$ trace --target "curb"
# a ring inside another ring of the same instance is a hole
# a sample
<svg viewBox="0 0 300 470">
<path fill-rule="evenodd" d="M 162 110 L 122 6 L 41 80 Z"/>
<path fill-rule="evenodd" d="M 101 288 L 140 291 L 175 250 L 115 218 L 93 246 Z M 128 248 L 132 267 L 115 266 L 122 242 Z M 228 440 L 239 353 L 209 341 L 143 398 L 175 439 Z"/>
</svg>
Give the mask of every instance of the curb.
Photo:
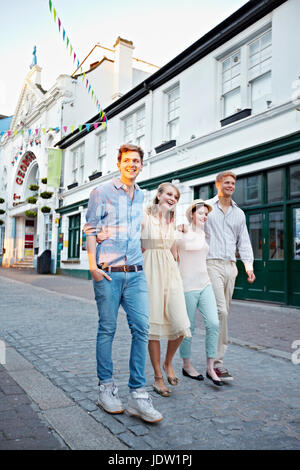
<svg viewBox="0 0 300 470">
<path fill-rule="evenodd" d="M 114 435 L 104 426 L 94 419 L 92 415 L 84 410 L 66 395 L 61 389 L 56 386 L 46 377 L 41 373 L 28 361 L 15 350 L 12 346 L 8 346 L 6 363 L 2 364 L 6 371 L 39 408 L 39 413 L 48 424 L 60 437 L 71 450 L 128 450 L 128 447 Z"/>
</svg>

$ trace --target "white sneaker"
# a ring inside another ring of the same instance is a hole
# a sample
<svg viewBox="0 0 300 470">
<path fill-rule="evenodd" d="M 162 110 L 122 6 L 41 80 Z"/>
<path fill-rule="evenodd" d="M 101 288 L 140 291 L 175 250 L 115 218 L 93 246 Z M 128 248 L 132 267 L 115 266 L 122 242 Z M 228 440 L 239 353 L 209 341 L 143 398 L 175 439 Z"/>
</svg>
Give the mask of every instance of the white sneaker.
<svg viewBox="0 0 300 470">
<path fill-rule="evenodd" d="M 149 396 L 147 392 L 143 391 L 137 391 L 139 390 L 131 392 L 128 401 L 127 411 L 129 415 L 136 416 L 141 418 L 147 422 L 153 423 L 161 421 L 163 418 L 162 414 L 159 411 L 155 410 L 152 404 L 152 400 Z"/>
<path fill-rule="evenodd" d="M 118 395 L 118 387 L 113 383 L 108 384 L 101 384 L 99 388 L 99 396 L 98 400 L 97 405 L 102 407 L 106 412 L 113 414 L 119 414 L 124 412 L 124 408 L 120 399 Z"/>
</svg>

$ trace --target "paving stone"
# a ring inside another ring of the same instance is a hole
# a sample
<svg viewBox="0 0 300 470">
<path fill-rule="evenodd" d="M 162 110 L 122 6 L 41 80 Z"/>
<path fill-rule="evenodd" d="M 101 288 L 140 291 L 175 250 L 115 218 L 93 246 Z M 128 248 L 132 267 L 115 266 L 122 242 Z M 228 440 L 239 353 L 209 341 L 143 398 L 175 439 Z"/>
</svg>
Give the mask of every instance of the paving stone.
<svg viewBox="0 0 300 470">
<path fill-rule="evenodd" d="M 71 279 L 64 276 L 51 276 L 51 281 L 40 276 L 36 278 L 47 290 L 47 281 L 51 283 L 52 292 L 45 290 L 39 292 L 33 284 L 31 290 L 27 287 L 35 277 L 23 274 L 22 280 L 28 284 L 18 284 L 20 299 L 16 304 L 14 284 L 1 278 L 0 297 L 5 289 L 6 307 L 5 315 L 0 312 L 0 337 L 24 356 L 27 366 L 34 367 L 46 376 L 94 420 L 97 425 L 103 424 L 112 435 L 121 436 L 124 443 L 132 449 L 208 449 L 299 449 L 300 440 L 296 434 L 299 428 L 300 405 L 297 393 L 299 389 L 299 369 L 283 357 L 269 356 L 261 347 L 276 351 L 278 339 L 286 348 L 285 325 L 292 325 L 295 332 L 299 326 L 299 313 L 282 313 L 288 310 L 275 310 L 267 305 L 253 309 L 250 303 L 233 303 L 229 328 L 232 339 L 238 338 L 237 344 L 232 341 L 226 354 L 226 365 L 236 380 L 221 389 L 217 389 L 206 380 L 201 385 L 182 377 L 180 356 L 175 354 L 174 367 L 180 379 L 178 387 L 173 387 L 171 398 L 165 399 L 152 391 L 153 373 L 148 356 L 147 361 L 147 388 L 153 399 L 154 406 L 163 413 L 164 420 L 156 425 L 150 425 L 125 414 L 112 416 L 97 408 L 95 404 L 98 394 L 95 354 L 95 342 L 97 327 L 97 313 L 95 304 L 85 299 L 93 299 L 92 287 L 88 281 Z M 128 367 L 130 334 L 125 316 L 120 313 L 113 349 L 115 377 L 122 400 L 126 401 L 128 394 Z M 205 371 L 205 336 L 203 332 L 203 323 L 198 318 L 193 343 L 193 360 L 201 372 Z M 4 397 L 0 385 L 0 417 L 10 414 L 19 422 L 21 417 L 16 417 L 18 406 Z M 70 292 L 76 284 L 76 297 L 82 296 L 82 301 L 61 295 L 64 290 Z M 263 321 L 269 330 L 267 338 L 258 331 L 257 322 Z M 166 348 L 166 341 L 162 341 L 162 358 Z M 0 439 L 3 443 L 3 433 L 0 427 Z M 275 332 L 277 327 L 281 331 L 280 336 Z M 7 391 L 13 392 L 6 383 Z M 28 446 L 33 444 L 28 437 Z M 53 296 L 53 290 L 59 294 Z M 31 305 L 30 311 L 25 307 Z"/>
</svg>

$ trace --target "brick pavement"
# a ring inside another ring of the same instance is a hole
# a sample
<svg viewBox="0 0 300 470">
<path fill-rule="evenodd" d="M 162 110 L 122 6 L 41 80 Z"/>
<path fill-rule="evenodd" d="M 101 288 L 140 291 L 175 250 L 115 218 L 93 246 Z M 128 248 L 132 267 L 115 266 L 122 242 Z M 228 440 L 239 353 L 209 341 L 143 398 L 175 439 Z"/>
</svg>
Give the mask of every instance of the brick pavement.
<svg viewBox="0 0 300 470">
<path fill-rule="evenodd" d="M 179 387 L 172 387 L 172 396 L 168 399 L 156 395 L 152 390 L 152 370 L 148 359 L 147 366 L 147 387 L 152 396 L 155 405 L 164 415 L 164 420 L 154 427 L 126 415 L 108 415 L 96 406 L 97 390 L 95 355 L 95 341 L 97 322 L 97 315 L 90 282 L 61 276 L 38 276 L 33 273 L 20 273 L 18 283 L 9 279 L 11 270 L 6 270 L 5 278 L 0 270 L 0 294 L 4 308 L 0 314 L 0 336 L 9 346 L 14 348 L 41 374 L 45 377 L 100 426 L 104 426 L 122 445 L 130 449 L 179 449 L 299 449 L 300 440 L 299 425 L 300 419 L 299 380 L 299 368 L 277 354 L 267 354 L 269 348 L 274 349 L 274 342 L 261 346 L 265 351 L 244 347 L 245 339 L 230 345 L 226 358 L 226 364 L 235 376 L 235 381 L 218 390 L 206 380 L 201 384 L 182 377 L 180 360 L 177 354 L 174 365 L 180 380 Z M 126 402 L 127 392 L 129 347 L 130 334 L 124 314 L 120 313 L 118 327 L 114 345 L 115 378 L 118 384 L 121 398 Z M 199 323 L 196 328 L 193 344 L 194 361 L 203 372 L 205 365 L 204 338 Z M 288 344 L 299 332 L 299 321 L 298 312 L 287 309 L 284 313 L 286 323 L 293 323 L 293 336 L 285 338 L 285 332 L 281 329 L 282 344 Z M 258 305 L 255 313 L 264 324 L 272 323 L 270 310 Z M 236 315 L 243 316 L 243 324 L 249 307 L 243 312 L 240 303 L 236 303 L 238 309 Z M 273 311 L 273 317 L 280 319 L 278 309 Z M 269 337 L 279 335 L 273 329 Z M 253 344 L 254 336 L 246 339 Z M 266 320 L 266 310 L 271 320 Z M 256 334 L 253 326 L 250 334 Z M 264 334 L 261 339 L 270 339 Z M 285 352 L 287 358 L 290 350 Z M 251 316 L 247 321 L 251 324 Z"/>
<path fill-rule="evenodd" d="M 2 365 L 0 365 L 0 450 L 67 450 L 68 448 L 62 440 L 50 426 L 42 417 L 38 407 L 23 390 L 12 378 Z"/>
</svg>

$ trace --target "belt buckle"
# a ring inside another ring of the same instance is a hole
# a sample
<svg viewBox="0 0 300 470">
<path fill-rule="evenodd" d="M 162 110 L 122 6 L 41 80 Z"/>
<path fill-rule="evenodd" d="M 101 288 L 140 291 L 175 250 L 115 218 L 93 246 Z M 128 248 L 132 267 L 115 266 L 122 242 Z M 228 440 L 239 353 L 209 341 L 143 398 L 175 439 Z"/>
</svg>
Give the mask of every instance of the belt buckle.
<svg viewBox="0 0 300 470">
<path fill-rule="evenodd" d="M 127 266 L 125 265 L 123 265 L 123 270 L 125 273 L 128 272 Z"/>
</svg>

